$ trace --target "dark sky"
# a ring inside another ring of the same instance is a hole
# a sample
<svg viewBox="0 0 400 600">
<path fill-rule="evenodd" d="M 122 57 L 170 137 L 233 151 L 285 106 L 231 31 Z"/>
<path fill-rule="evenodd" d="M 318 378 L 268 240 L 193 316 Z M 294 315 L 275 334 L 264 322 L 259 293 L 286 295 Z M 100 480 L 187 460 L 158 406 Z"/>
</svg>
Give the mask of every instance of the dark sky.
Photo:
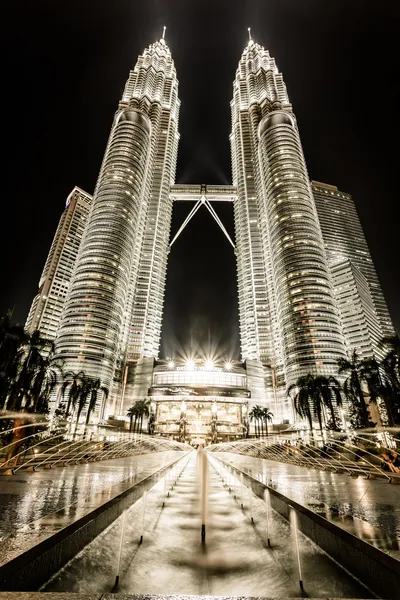
<svg viewBox="0 0 400 600">
<path fill-rule="evenodd" d="M 180 83 L 181 112 L 177 183 L 231 183 L 231 175 L 228 137 L 230 130 L 230 101 L 235 70 L 247 37 L 247 26 L 251 26 L 254 39 L 268 48 L 282 71 L 298 121 L 311 178 L 333 184 L 353 194 L 395 325 L 400 328 L 398 248 L 399 223 L 397 215 L 400 129 L 398 111 L 400 101 L 398 28 L 400 9 L 394 0 L 242 0 L 15 0 L 2 3 L 2 142 L 1 283 L 0 310 L 15 306 L 15 317 L 22 322 L 26 316 L 66 197 L 75 184 L 92 193 L 113 116 L 128 73 L 145 46 L 160 37 L 163 24 L 167 25 L 167 42 L 172 50 Z M 166 292 L 163 343 L 164 355 L 189 350 L 191 345 L 218 346 L 224 354 L 237 354 L 238 336 L 234 255 L 230 246 L 208 214 L 200 212 L 173 247 L 170 258 Z M 176 230 L 190 207 L 183 203 L 175 208 L 172 231 Z M 233 229 L 231 206 L 218 207 L 229 231 Z"/>
</svg>

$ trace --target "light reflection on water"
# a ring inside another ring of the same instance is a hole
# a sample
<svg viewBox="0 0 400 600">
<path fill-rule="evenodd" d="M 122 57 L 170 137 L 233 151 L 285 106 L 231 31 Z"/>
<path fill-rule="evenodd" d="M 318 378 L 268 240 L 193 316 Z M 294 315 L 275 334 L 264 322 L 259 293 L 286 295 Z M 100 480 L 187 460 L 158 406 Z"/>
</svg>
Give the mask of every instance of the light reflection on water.
<svg viewBox="0 0 400 600">
<path fill-rule="evenodd" d="M 211 467 L 209 471 L 205 545 L 201 543 L 201 515 L 200 494 L 196 464 L 196 458 L 193 454 L 191 460 L 173 490 L 161 480 L 148 495 L 143 544 L 139 544 L 142 518 L 142 505 L 139 501 L 129 509 L 123 533 L 119 592 L 123 594 L 193 594 L 223 596 L 299 597 L 298 573 L 289 524 L 275 513 L 271 518 L 270 528 L 271 548 L 267 547 L 265 533 L 265 503 L 254 496 L 251 505 L 254 517 L 254 525 L 250 519 L 250 501 L 247 489 L 242 490 L 239 481 L 230 477 L 231 494 Z M 45 592 L 78 592 L 82 594 L 95 594 L 109 592 L 113 589 L 123 522 L 122 516 L 79 554 L 44 587 Z M 368 598 L 370 594 L 305 537 L 300 535 L 300 545 L 306 594 L 310 597 Z"/>
<path fill-rule="evenodd" d="M 265 484 L 272 481 L 277 490 L 309 508 L 353 534 L 400 560 L 400 486 L 391 485 L 382 480 L 368 480 L 362 477 L 355 478 L 326 471 L 321 471 L 252 457 L 226 453 L 221 453 L 220 457 L 232 463 Z"/>
<path fill-rule="evenodd" d="M 177 456 L 176 452 L 164 452 L 115 460 L 39 471 L 32 473 L 19 473 L 15 476 L 0 476 L 0 564 L 9 560 L 66 525 L 92 508 L 94 502 L 102 503 L 118 491 L 118 486 L 126 486 L 159 468 Z"/>
</svg>

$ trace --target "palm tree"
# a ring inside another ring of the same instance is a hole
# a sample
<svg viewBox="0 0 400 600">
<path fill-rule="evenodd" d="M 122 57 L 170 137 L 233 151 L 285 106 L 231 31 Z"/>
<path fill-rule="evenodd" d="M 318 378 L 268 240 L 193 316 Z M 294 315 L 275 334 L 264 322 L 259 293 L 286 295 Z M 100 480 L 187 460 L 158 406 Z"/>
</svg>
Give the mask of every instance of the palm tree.
<svg viewBox="0 0 400 600">
<path fill-rule="evenodd" d="M 343 390 L 347 398 L 352 404 L 355 411 L 355 421 L 361 428 L 365 428 L 371 425 L 368 408 L 364 396 L 362 389 L 362 381 L 365 380 L 365 365 L 358 355 L 354 350 L 350 359 L 342 358 L 338 358 L 338 374 L 349 374 L 343 385 Z"/>
<path fill-rule="evenodd" d="M 303 419 L 308 421 L 311 433 L 313 432 L 313 421 L 312 417 L 313 411 L 313 392 L 311 386 L 313 377 L 310 375 L 304 376 L 299 378 L 296 383 L 288 387 L 287 394 L 290 398 L 292 390 L 296 392 L 293 400 L 295 412 Z"/>
<path fill-rule="evenodd" d="M 263 429 L 262 422 L 263 424 L 263 419 L 262 412 L 263 414 L 263 409 L 260 405 L 256 405 L 250 410 L 249 415 L 250 421 L 255 421 L 255 437 L 259 437 L 263 435 Z"/>
<path fill-rule="evenodd" d="M 265 424 L 266 428 L 266 434 L 268 437 L 268 422 L 272 422 L 272 418 L 275 416 L 273 414 L 268 407 L 266 407 L 261 409 L 262 411 L 262 420 Z"/>
<path fill-rule="evenodd" d="M 309 424 L 311 432 L 313 432 L 313 417 L 317 418 L 321 432 L 323 428 L 323 422 L 324 406 L 330 411 L 333 424 L 336 428 L 336 423 L 335 406 L 341 406 L 340 384 L 334 377 L 314 376 L 310 373 L 305 376 L 300 377 L 297 382 L 289 387 L 287 392 L 289 396 L 293 390 L 295 390 L 294 403 L 295 410 L 300 417 L 307 420 Z"/>
<path fill-rule="evenodd" d="M 341 387 L 339 381 L 335 377 L 331 376 L 327 377 L 320 376 L 316 378 L 316 383 L 320 390 L 323 405 L 326 407 L 330 414 L 331 418 L 331 428 L 338 431 L 337 420 L 337 414 L 335 409 L 341 407 L 342 405 Z"/>
<path fill-rule="evenodd" d="M 139 432 L 141 433 L 142 432 L 142 428 L 143 420 L 144 416 L 149 417 L 150 411 L 150 400 L 148 399 L 143 399 L 145 400 L 140 400 L 135 403 L 136 407 L 137 405 L 138 416 L 140 420 Z"/>
<path fill-rule="evenodd" d="M 393 425 L 393 418 L 391 402 L 391 386 L 384 376 L 384 372 L 379 363 L 375 358 L 366 358 L 361 361 L 362 368 L 360 373 L 362 381 L 366 383 L 368 390 L 370 403 L 377 405 L 380 398 L 384 401 L 389 425 Z"/>
<path fill-rule="evenodd" d="M 83 410 L 86 405 L 90 392 L 91 380 L 89 376 L 81 377 L 81 381 L 79 386 L 77 390 L 76 407 L 76 420 L 74 434 L 74 438 L 75 438 L 81 414 Z M 86 424 L 85 427 L 86 430 Z"/>
<path fill-rule="evenodd" d="M 109 392 L 108 388 L 102 385 L 100 379 L 88 378 L 87 384 L 89 399 L 85 424 L 84 432 L 85 434 L 90 418 L 91 414 L 95 408 L 97 403 L 99 390 L 101 391 L 105 400 L 108 398 Z"/>
<path fill-rule="evenodd" d="M 381 363 L 381 367 L 383 371 L 383 376 L 386 386 L 386 394 L 389 398 L 390 405 L 394 424 L 400 424 L 400 338 L 397 336 L 383 338 L 379 344 L 381 348 L 388 349 L 385 356 Z"/>
<path fill-rule="evenodd" d="M 400 337 L 397 335 L 389 337 L 384 337 L 379 343 L 380 348 L 388 348 L 388 354 L 392 355 L 396 358 L 398 367 L 400 370 Z"/>
<path fill-rule="evenodd" d="M 6 314 L 0 317 L 0 410 L 5 407 L 12 384 L 16 378 L 18 373 L 22 346 L 27 342 L 27 335 L 22 326 L 11 323 L 11 313 L 9 310 Z"/>
<path fill-rule="evenodd" d="M 31 335 L 26 334 L 26 340 L 23 346 L 19 352 L 19 362 L 18 371 L 14 380 L 10 388 L 10 392 L 7 404 L 7 409 L 13 410 L 17 411 L 24 407 L 27 402 L 36 377 L 42 369 L 46 369 L 45 358 L 53 354 L 54 346 L 53 342 L 45 338 L 42 338 L 39 330 L 35 330 Z"/>
<path fill-rule="evenodd" d="M 68 399 L 67 404 L 65 408 L 65 418 L 68 419 L 70 412 L 70 410 L 73 415 L 77 402 L 80 395 L 80 391 L 84 381 L 87 379 L 86 374 L 82 371 L 78 372 L 69 372 L 65 373 L 64 378 L 64 382 L 61 388 L 61 392 L 62 402 L 64 402 L 65 391 L 68 389 Z"/>
<path fill-rule="evenodd" d="M 249 411 L 248 415 L 251 423 L 254 419 L 255 423 L 255 437 L 259 437 L 258 434 L 258 410 L 256 406 L 255 406 Z"/>
<path fill-rule="evenodd" d="M 35 373 L 31 382 L 31 388 L 28 393 L 25 405 L 25 410 L 42 413 L 48 412 L 48 403 L 52 394 L 55 389 L 62 374 L 63 361 L 59 359 L 54 359 L 52 355 L 48 355 L 39 362 Z"/>
<path fill-rule="evenodd" d="M 135 433 L 136 427 L 137 417 L 138 415 L 137 410 L 135 406 L 133 406 L 128 409 L 127 414 L 130 420 L 129 432 L 131 433 L 132 431 L 132 425 L 133 419 L 135 419 L 133 432 L 134 431 Z"/>
</svg>

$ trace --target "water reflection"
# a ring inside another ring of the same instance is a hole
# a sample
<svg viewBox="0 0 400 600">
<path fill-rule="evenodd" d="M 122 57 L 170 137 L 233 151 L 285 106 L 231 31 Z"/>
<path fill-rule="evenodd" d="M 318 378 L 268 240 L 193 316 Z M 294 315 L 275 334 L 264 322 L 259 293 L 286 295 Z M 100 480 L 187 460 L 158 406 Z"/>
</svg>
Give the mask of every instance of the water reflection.
<svg viewBox="0 0 400 600">
<path fill-rule="evenodd" d="M 254 496 L 250 499 L 247 489 L 242 493 L 240 481 L 227 473 L 223 474 L 223 481 L 210 463 L 208 473 L 207 533 L 205 543 L 201 542 L 202 507 L 200 500 L 202 487 L 199 480 L 194 452 L 180 478 L 159 482 L 148 495 L 146 519 L 143 541 L 140 545 L 141 502 L 137 503 L 129 509 L 125 524 L 118 593 L 127 594 L 191 594 L 225 596 L 299 597 L 298 565 L 291 540 L 290 525 L 272 510 L 269 531 L 272 546 L 268 548 L 265 528 L 266 504 Z M 87 547 L 44 587 L 44 591 L 57 592 L 78 592 L 84 594 L 106 593 L 113 589 L 117 564 L 117 552 L 121 538 L 122 522 L 121 518 Z M 368 594 L 360 585 L 303 536 L 299 536 L 305 592 L 309 597 L 367 598 Z"/>
<path fill-rule="evenodd" d="M 220 454 L 221 460 L 227 460 L 265 484 L 271 479 L 275 487 L 290 498 L 304 505 L 358 537 L 400 560 L 400 486 L 391 485 L 382 480 L 368 480 L 362 477 L 354 478 L 344 475 L 321 471 L 273 461 L 234 454 Z"/>
<path fill-rule="evenodd" d="M 126 487 L 169 462 L 181 453 L 171 452 L 165 452 L 152 455 L 137 456 L 99 463 L 93 463 L 31 473 L 19 473 L 15 476 L 0 476 L 0 564 L 4 563 L 50 535 L 81 515 L 86 514 L 89 509 L 106 501 L 118 492 L 118 486 Z"/>
</svg>

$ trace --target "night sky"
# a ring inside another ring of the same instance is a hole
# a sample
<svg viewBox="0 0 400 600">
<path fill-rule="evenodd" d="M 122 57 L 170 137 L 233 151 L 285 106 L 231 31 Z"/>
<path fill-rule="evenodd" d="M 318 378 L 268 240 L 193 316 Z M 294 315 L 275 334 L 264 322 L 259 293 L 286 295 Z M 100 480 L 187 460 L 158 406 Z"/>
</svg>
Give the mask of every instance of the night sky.
<svg viewBox="0 0 400 600">
<path fill-rule="evenodd" d="M 167 26 L 166 40 L 172 51 L 180 84 L 181 107 L 177 183 L 231 183 L 229 143 L 232 84 L 240 55 L 247 41 L 247 26 L 252 26 L 253 39 L 269 49 L 284 77 L 299 125 L 310 176 L 353 194 L 395 325 L 400 329 L 398 248 L 399 222 L 397 215 L 400 129 L 398 111 L 400 101 L 398 28 L 400 11 L 397 1 L 346 0 L 58 0 L 15 0 L 2 4 L 2 151 L 1 278 L 0 311 L 13 306 L 15 319 L 25 321 L 66 197 L 75 184 L 92 194 L 114 113 L 130 69 L 143 49 L 161 35 L 163 24 Z M 171 250 L 168 270 L 162 346 L 163 356 L 215 348 L 225 356 L 238 357 L 237 291 L 233 249 L 206 211 L 202 208 Z M 174 211 L 172 230 L 174 234 L 191 206 L 183 202 Z M 216 206 L 228 230 L 233 234 L 232 206 Z"/>
</svg>

